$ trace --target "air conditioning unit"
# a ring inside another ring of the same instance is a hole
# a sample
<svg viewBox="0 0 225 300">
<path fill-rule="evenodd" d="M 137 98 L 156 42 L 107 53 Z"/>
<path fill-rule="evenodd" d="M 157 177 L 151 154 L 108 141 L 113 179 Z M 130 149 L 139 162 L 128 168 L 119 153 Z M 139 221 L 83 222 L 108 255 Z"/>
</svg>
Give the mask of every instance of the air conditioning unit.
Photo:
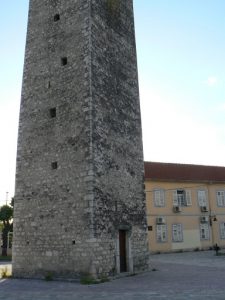
<svg viewBox="0 0 225 300">
<path fill-rule="evenodd" d="M 209 217 L 207 216 L 201 216 L 200 219 L 200 223 L 208 223 L 209 221 Z"/>
<path fill-rule="evenodd" d="M 157 217 L 156 220 L 156 224 L 165 224 L 165 220 L 164 217 Z"/>
<path fill-rule="evenodd" d="M 205 206 L 201 206 L 201 212 L 208 212 L 208 208 Z"/>
<path fill-rule="evenodd" d="M 173 208 L 173 212 L 175 212 L 176 213 L 181 212 L 181 207 L 179 206 L 174 206 Z"/>
</svg>

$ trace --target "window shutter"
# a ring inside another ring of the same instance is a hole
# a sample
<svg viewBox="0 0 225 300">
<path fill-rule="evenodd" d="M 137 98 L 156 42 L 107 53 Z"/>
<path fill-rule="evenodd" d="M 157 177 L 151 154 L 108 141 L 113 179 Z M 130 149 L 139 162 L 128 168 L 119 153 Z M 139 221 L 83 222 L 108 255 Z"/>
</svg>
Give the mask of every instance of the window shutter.
<svg viewBox="0 0 225 300">
<path fill-rule="evenodd" d="M 177 234 L 177 226 L 178 225 L 174 224 L 172 226 L 172 233 L 173 241 L 176 242 L 178 237 Z"/>
<path fill-rule="evenodd" d="M 164 198 L 164 190 L 155 190 L 154 193 L 154 203 L 156 207 L 163 207 L 165 205 Z"/>
<path fill-rule="evenodd" d="M 221 194 L 222 201 L 222 205 L 225 206 L 225 194 L 223 190 L 222 192 L 222 196 Z"/>
<path fill-rule="evenodd" d="M 157 241 L 161 241 L 161 226 L 159 225 L 156 226 L 156 231 Z"/>
<path fill-rule="evenodd" d="M 186 196 L 186 204 L 187 206 L 191 206 L 192 205 L 191 196 L 191 191 L 190 190 L 186 190 L 185 192 Z"/>
<path fill-rule="evenodd" d="M 203 206 L 201 194 L 201 191 L 199 191 L 198 190 L 197 195 L 199 206 Z"/>
<path fill-rule="evenodd" d="M 200 233 L 201 239 L 205 240 L 209 240 L 209 225 L 207 224 L 201 224 L 200 227 Z"/>
<path fill-rule="evenodd" d="M 160 191 L 159 190 L 155 190 L 154 193 L 154 202 L 156 207 L 160 206 Z"/>
<path fill-rule="evenodd" d="M 225 223 L 220 223 L 220 237 L 221 239 L 225 239 Z"/>
<path fill-rule="evenodd" d="M 165 204 L 164 195 L 164 190 L 160 190 L 160 205 L 162 208 Z"/>
<path fill-rule="evenodd" d="M 173 224 L 172 227 L 172 234 L 173 242 L 182 242 L 183 240 L 182 224 Z"/>
<path fill-rule="evenodd" d="M 157 242 L 165 242 L 167 238 L 167 229 L 166 225 L 158 225 L 157 224 L 156 229 Z"/>
<path fill-rule="evenodd" d="M 217 205 L 220 207 L 224 206 L 224 192 L 222 191 L 218 191 L 217 194 Z"/>
<path fill-rule="evenodd" d="M 178 206 L 178 198 L 177 191 L 173 191 L 173 206 Z"/>
<path fill-rule="evenodd" d="M 178 237 L 180 242 L 183 240 L 182 226 L 182 224 L 177 224 Z"/>
<path fill-rule="evenodd" d="M 208 241 L 209 237 L 209 228 L 208 224 L 205 224 L 205 228 L 206 238 Z"/>
<path fill-rule="evenodd" d="M 198 198 L 199 206 L 207 206 L 206 191 L 202 190 L 201 190 L 199 191 L 198 192 Z"/>
<path fill-rule="evenodd" d="M 161 225 L 162 227 L 162 241 L 164 241 L 164 243 L 167 239 L 167 226 L 165 225 Z"/>
</svg>

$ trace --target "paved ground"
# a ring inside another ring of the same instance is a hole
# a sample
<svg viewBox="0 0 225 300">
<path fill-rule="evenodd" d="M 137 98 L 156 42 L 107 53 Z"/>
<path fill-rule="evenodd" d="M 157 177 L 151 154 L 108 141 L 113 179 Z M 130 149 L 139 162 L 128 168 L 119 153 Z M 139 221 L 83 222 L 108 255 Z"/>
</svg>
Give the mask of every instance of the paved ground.
<svg viewBox="0 0 225 300">
<path fill-rule="evenodd" d="M 50 282 L 34 280 L 16 280 L 10 279 L 4 280 L 0 280 L 0 300 L 79 300 L 146 300 L 184 300 L 188 299 L 195 300 L 206 300 L 210 299 L 215 300 L 225 300 L 225 256 L 215 256 L 212 251 L 201 252 L 168 254 L 153 255 L 151 259 L 151 268 L 157 269 L 157 271 L 153 271 L 143 274 L 135 276 L 118 279 L 107 283 L 87 286 L 76 283 L 60 282 Z"/>
</svg>

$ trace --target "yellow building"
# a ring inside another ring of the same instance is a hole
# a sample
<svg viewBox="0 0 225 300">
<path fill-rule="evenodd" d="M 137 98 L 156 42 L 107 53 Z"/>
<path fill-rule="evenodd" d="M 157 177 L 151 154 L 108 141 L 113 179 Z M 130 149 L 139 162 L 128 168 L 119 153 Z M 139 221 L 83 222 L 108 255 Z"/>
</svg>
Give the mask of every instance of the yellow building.
<svg viewBox="0 0 225 300">
<path fill-rule="evenodd" d="M 187 250 L 210 249 L 217 243 L 221 248 L 225 247 L 225 167 L 221 167 L 194 165 L 165 163 L 149 162 L 145 162 L 145 182 L 147 209 L 149 244 L 150 252 L 165 252 L 183 250 Z"/>
</svg>

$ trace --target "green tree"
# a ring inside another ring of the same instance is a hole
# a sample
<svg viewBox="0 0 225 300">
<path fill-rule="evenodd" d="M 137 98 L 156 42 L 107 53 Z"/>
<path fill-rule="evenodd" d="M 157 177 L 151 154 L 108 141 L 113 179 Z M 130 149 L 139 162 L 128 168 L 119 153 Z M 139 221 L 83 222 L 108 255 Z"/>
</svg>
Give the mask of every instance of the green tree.
<svg viewBox="0 0 225 300">
<path fill-rule="evenodd" d="M 11 230 L 12 232 L 13 226 L 12 222 L 13 214 L 13 209 L 12 207 L 7 205 L 4 205 L 0 207 L 0 221 L 3 225 L 2 232 L 2 256 L 7 256 L 7 252 L 8 234 Z"/>
<path fill-rule="evenodd" d="M 11 198 L 10 206 L 14 207 L 14 197 Z"/>
</svg>

